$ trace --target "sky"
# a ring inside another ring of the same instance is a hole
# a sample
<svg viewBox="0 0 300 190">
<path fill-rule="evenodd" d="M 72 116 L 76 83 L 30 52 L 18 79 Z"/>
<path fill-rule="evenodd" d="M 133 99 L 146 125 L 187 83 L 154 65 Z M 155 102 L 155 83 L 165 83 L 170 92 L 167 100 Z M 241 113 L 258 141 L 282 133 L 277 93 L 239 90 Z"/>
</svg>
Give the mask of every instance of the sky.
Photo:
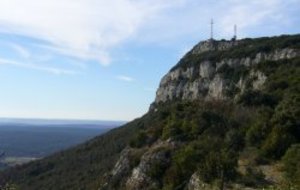
<svg viewBox="0 0 300 190">
<path fill-rule="evenodd" d="M 197 43 L 210 38 L 210 21 L 212 17 L 215 23 L 214 34 L 214 39 L 230 39 L 233 35 L 233 27 L 236 23 L 238 27 L 238 38 L 268 36 L 300 33 L 300 0 L 156 0 L 15 0 L 0 0 L 0 117 L 27 118 L 115 120 L 131 120 L 145 114 L 153 101 L 161 78 L 174 66 L 183 55 Z"/>
</svg>

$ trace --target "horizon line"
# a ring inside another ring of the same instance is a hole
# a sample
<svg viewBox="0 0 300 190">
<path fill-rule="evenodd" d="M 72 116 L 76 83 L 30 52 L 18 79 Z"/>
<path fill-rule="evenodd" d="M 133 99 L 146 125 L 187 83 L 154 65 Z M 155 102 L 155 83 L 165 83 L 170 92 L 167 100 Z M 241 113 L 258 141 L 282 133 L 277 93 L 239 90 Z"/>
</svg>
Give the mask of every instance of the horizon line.
<svg viewBox="0 0 300 190">
<path fill-rule="evenodd" d="M 67 118 L 49 118 L 27 117 L 1 117 L 0 115 L 0 121 L 3 120 L 28 120 L 45 121 L 70 121 L 87 122 L 128 122 L 128 120 L 122 120 L 102 119 L 85 119 Z"/>
</svg>

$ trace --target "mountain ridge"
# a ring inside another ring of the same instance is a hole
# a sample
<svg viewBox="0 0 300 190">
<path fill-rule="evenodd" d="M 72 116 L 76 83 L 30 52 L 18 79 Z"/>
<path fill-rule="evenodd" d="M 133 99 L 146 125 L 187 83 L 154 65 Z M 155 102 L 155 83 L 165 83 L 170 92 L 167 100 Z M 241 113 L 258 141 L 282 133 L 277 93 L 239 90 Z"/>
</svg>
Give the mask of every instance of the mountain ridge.
<svg viewBox="0 0 300 190">
<path fill-rule="evenodd" d="M 251 67 L 252 67 L 263 61 L 275 61 L 294 58 L 300 55 L 300 50 L 292 47 L 287 47 L 289 43 L 285 41 L 276 45 L 275 47 L 267 47 L 258 43 L 257 47 L 252 47 L 251 40 L 232 41 L 220 41 L 210 40 L 199 43 L 181 59 L 177 65 L 170 70 L 162 79 L 156 94 L 154 105 L 162 102 L 171 101 L 174 99 L 223 99 L 233 98 L 226 95 L 226 91 L 231 90 L 230 88 L 237 88 L 234 90 L 243 90 L 247 79 L 240 78 L 240 80 L 236 81 L 231 80 L 228 76 L 224 76 L 224 72 L 232 68 L 242 70 L 239 72 L 244 72 L 251 71 Z M 253 78 L 257 77 L 257 80 L 253 82 L 257 89 L 261 86 L 266 78 L 263 73 L 256 71 L 252 71 L 251 76 Z M 256 52 L 252 52 L 244 57 L 238 58 L 232 56 L 241 48 L 258 49 Z M 259 43 L 267 43 L 268 38 L 260 38 L 261 42 Z M 212 53 L 213 58 L 207 56 L 208 53 Z M 241 75 L 246 73 L 232 73 Z M 280 36 L 279 38 L 284 38 L 284 36 Z M 214 58 L 219 55 L 219 58 Z"/>
<path fill-rule="evenodd" d="M 288 189 L 292 186 L 299 188 L 300 166 L 297 161 L 300 156 L 300 144 L 299 113 L 300 101 L 299 94 L 300 74 L 299 65 L 300 35 L 283 36 L 254 39 L 245 39 L 237 41 L 208 41 L 198 44 L 179 61 L 162 80 L 156 98 L 149 111 L 144 116 L 75 148 L 51 156 L 45 159 L 11 169 L 0 174 L 1 183 L 10 182 L 19 186 L 23 190 L 53 189 L 60 190 L 68 189 L 139 190 L 162 189 L 166 190 L 177 189 L 199 190 L 218 189 L 252 189 L 271 188 Z M 283 165 L 278 170 L 277 163 Z"/>
</svg>

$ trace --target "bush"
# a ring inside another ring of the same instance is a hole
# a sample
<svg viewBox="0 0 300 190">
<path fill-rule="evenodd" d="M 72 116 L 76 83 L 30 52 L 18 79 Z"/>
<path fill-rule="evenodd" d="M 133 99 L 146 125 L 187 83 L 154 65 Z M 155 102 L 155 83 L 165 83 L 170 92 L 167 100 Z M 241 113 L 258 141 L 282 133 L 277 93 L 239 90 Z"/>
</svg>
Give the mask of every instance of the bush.
<svg viewBox="0 0 300 190">
<path fill-rule="evenodd" d="M 277 103 L 277 98 L 269 94 L 263 93 L 259 91 L 247 90 L 239 97 L 238 103 L 239 103 L 246 106 L 265 106 L 274 107 Z"/>
<path fill-rule="evenodd" d="M 284 167 L 283 167 L 285 174 L 286 180 L 299 189 L 300 187 L 300 144 L 296 144 L 296 145 L 291 146 L 287 151 L 282 160 L 283 160 Z"/>
<path fill-rule="evenodd" d="M 236 176 L 236 172 L 235 168 L 237 165 L 237 156 L 234 152 L 230 151 L 222 150 L 218 150 L 220 151 L 212 151 L 208 153 L 205 157 L 204 161 L 199 164 L 199 168 L 198 172 L 202 179 L 206 182 L 210 183 L 214 181 L 215 180 L 221 180 L 222 183 L 226 182 L 235 178 Z"/>
<path fill-rule="evenodd" d="M 265 107 L 263 107 L 257 110 L 257 114 L 255 118 L 255 120 L 251 125 L 250 123 L 250 127 L 248 130 L 246 134 L 246 141 L 247 145 L 252 146 L 260 147 L 263 142 L 272 130 L 272 127 L 270 123 L 270 119 L 271 119 L 273 114 L 273 110 L 271 108 Z"/>
<path fill-rule="evenodd" d="M 147 143 L 147 137 L 148 139 L 146 132 L 144 131 L 139 131 L 135 137 L 131 139 L 129 144 L 130 144 L 131 147 L 135 148 L 139 148 L 143 146 Z"/>
<path fill-rule="evenodd" d="M 246 173 L 245 175 L 241 177 L 240 182 L 246 186 L 257 187 L 266 183 L 264 174 L 260 170 L 249 167 L 246 168 Z"/>
<path fill-rule="evenodd" d="M 261 149 L 263 155 L 269 158 L 276 159 L 278 159 L 282 157 L 286 151 L 290 146 L 290 145 L 296 141 L 295 137 L 292 135 L 283 131 L 277 127 L 274 127 L 273 131 L 270 134 L 266 139 L 262 147 L 262 151 Z"/>
</svg>

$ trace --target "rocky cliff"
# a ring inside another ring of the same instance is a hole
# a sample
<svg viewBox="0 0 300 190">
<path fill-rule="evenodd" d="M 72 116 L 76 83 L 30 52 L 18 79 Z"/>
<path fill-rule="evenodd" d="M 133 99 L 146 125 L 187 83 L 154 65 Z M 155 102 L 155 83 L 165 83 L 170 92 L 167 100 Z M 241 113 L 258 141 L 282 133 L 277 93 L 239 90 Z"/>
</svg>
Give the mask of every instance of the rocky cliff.
<svg viewBox="0 0 300 190">
<path fill-rule="evenodd" d="M 236 58 L 231 55 L 230 52 L 240 48 L 244 48 L 246 42 L 242 41 L 209 41 L 201 42 L 197 45 L 168 73 L 163 77 L 158 88 L 154 104 L 176 100 L 189 100 L 202 99 L 206 100 L 219 99 L 233 99 L 244 90 L 246 84 L 247 86 L 250 80 L 253 88 L 258 89 L 262 86 L 266 78 L 265 74 L 253 68 L 260 62 L 275 61 L 294 58 L 300 55 L 300 50 L 287 47 L 283 48 L 277 48 L 267 51 L 259 51 L 254 54 Z M 218 55 L 218 58 L 213 60 L 208 57 L 204 57 L 200 59 L 193 60 L 193 58 L 205 55 L 211 52 Z M 183 64 L 187 62 L 194 62 L 186 66 Z"/>
</svg>

